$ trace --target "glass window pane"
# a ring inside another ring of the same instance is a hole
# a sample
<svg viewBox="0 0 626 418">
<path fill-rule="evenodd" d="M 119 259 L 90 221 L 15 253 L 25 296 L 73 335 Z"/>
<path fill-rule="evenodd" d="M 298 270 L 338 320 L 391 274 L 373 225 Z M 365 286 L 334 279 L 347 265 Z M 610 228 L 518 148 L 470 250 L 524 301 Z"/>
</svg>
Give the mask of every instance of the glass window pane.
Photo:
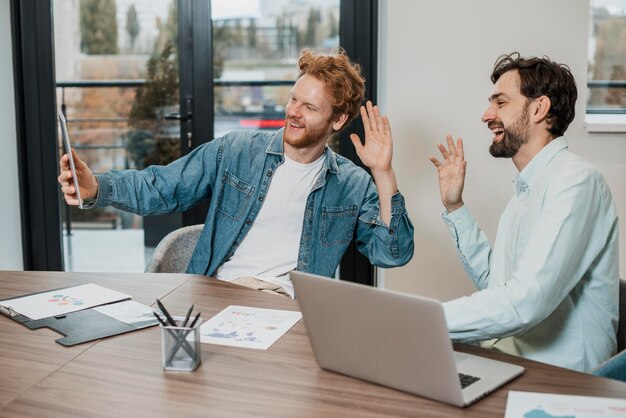
<svg viewBox="0 0 626 418">
<path fill-rule="evenodd" d="M 592 22 L 590 26 L 589 53 L 589 80 L 588 111 L 606 113 L 617 113 L 626 112 L 626 0 L 590 0 L 591 8 Z"/>
<path fill-rule="evenodd" d="M 57 102 L 66 115 L 71 141 L 80 156 L 95 173 L 116 169 L 141 168 L 151 164 L 167 164 L 180 156 L 179 122 L 164 119 L 166 114 L 178 112 L 179 90 L 177 48 L 177 2 L 172 0 L 55 0 L 53 4 Z M 83 210 L 68 206 L 63 202 L 65 269 L 71 271 L 143 271 L 153 248 L 168 231 L 181 225 L 175 219 L 169 229 L 159 225 L 153 235 L 153 219 L 143 218 L 111 207 Z"/>
<path fill-rule="evenodd" d="M 235 129 L 276 130 L 284 125 L 284 110 L 292 86 L 298 74 L 297 61 L 300 51 L 305 48 L 326 51 L 336 49 L 339 44 L 339 0 L 212 0 L 212 7 L 215 85 L 214 90 L 215 112 L 215 137 Z"/>
</svg>

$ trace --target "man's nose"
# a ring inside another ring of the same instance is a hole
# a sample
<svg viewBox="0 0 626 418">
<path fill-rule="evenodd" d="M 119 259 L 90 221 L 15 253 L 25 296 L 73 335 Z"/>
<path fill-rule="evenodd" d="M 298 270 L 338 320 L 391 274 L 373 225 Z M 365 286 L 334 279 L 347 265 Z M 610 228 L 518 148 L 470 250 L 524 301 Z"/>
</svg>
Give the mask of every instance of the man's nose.
<svg viewBox="0 0 626 418">
<path fill-rule="evenodd" d="M 495 115 L 496 113 L 494 107 L 495 106 L 490 105 L 486 110 L 482 116 L 481 119 L 482 122 L 486 123 L 494 119 L 495 119 Z"/>
<path fill-rule="evenodd" d="M 287 107 L 287 115 L 291 117 L 299 117 L 300 115 L 300 106 L 296 104 L 294 104 L 292 105 Z"/>
</svg>

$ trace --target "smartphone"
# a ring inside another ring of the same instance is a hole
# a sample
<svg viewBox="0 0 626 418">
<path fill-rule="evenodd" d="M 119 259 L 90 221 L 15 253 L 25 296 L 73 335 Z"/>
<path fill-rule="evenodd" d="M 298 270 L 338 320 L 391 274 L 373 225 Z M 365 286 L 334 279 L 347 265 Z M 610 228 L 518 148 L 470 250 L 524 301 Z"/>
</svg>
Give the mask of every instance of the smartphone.
<svg viewBox="0 0 626 418">
<path fill-rule="evenodd" d="M 83 201 L 80 194 L 80 191 L 74 162 L 67 128 L 67 123 L 65 117 L 60 109 L 58 111 L 58 116 L 61 127 L 63 142 L 64 151 L 68 155 L 71 172 L 74 185 L 76 191 L 76 195 L 79 202 L 78 208 L 83 209 Z"/>
</svg>

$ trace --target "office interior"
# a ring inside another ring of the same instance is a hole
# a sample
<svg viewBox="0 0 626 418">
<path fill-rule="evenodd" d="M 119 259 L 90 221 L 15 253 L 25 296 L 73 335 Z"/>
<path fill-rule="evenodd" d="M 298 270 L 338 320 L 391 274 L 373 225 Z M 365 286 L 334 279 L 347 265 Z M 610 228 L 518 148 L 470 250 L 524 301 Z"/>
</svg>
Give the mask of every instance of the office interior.
<svg viewBox="0 0 626 418">
<path fill-rule="evenodd" d="M 591 28 L 589 0 L 528 0 L 523 2 L 507 0 L 483 0 L 479 2 L 456 0 L 407 2 L 403 1 L 378 0 L 378 53 L 377 90 L 378 104 L 391 121 L 394 141 L 394 165 L 399 187 L 406 199 L 407 209 L 415 227 L 415 256 L 405 267 L 378 271 L 378 283 L 385 288 L 447 300 L 469 294 L 474 290 L 459 263 L 445 224 L 439 219 L 442 210 L 436 174 L 427 156 L 437 152 L 436 144 L 445 140 L 446 134 L 464 138 L 468 168 L 464 200 L 489 238 L 494 240 L 499 216 L 513 192 L 511 181 L 516 173 L 511 161 L 493 159 L 487 151 L 492 134 L 480 120 L 492 87 L 489 76 L 496 57 L 516 50 L 525 55 L 544 55 L 570 66 L 579 87 L 576 117 L 566 133 L 570 148 L 596 165 L 608 179 L 621 220 L 626 219 L 626 115 L 617 115 L 609 123 L 589 121 L 586 115 L 588 48 L 588 32 Z M 24 270 L 21 211 L 20 184 L 17 159 L 18 151 L 10 10 L 11 0 L 0 0 L 0 101 L 3 151 L 0 155 L 0 176 L 3 180 L 0 208 L 0 270 Z M 626 277 L 626 246 L 622 245 L 619 253 L 621 277 Z M 619 234 L 626 237 L 626 224 L 621 221 Z"/>
</svg>

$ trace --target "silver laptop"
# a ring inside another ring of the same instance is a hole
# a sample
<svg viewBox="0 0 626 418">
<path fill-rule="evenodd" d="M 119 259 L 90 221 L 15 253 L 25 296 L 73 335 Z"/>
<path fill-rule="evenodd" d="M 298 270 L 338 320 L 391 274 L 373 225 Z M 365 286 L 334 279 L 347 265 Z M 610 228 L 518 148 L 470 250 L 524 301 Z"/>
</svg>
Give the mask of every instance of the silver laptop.
<svg viewBox="0 0 626 418">
<path fill-rule="evenodd" d="M 322 277 L 294 271 L 290 275 L 317 363 L 321 368 L 458 406 L 468 406 L 524 372 L 523 367 L 468 354 L 454 352 L 447 330 L 443 308 L 440 302 L 435 300 Z"/>
</svg>

